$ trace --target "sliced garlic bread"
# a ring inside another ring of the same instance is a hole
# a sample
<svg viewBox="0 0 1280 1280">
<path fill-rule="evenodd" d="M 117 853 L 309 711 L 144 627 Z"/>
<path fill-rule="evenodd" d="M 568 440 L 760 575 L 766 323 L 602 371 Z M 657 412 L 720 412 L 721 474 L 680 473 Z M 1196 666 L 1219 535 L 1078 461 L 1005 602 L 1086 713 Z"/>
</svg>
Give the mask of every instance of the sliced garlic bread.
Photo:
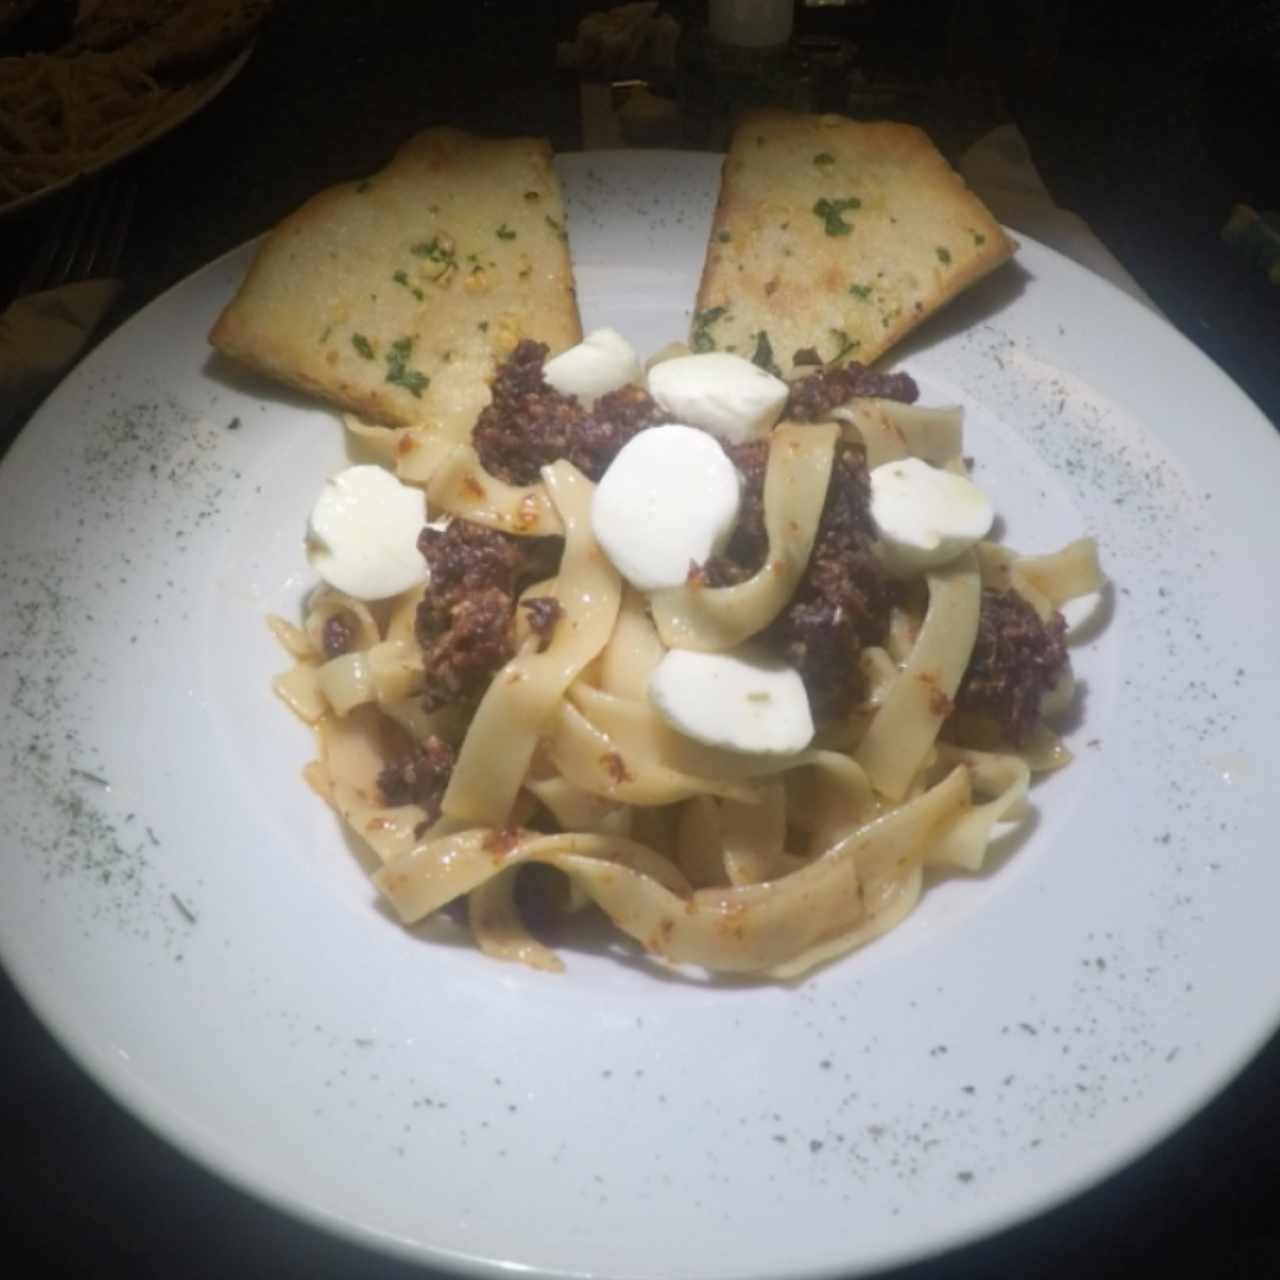
<svg viewBox="0 0 1280 1280">
<path fill-rule="evenodd" d="M 416 135 L 398 151 L 388 167 L 371 178 L 321 192 L 269 233 L 237 294 L 216 322 L 209 339 L 218 349 L 239 360 L 378 423 L 427 426 L 462 439 L 489 398 L 489 381 L 496 364 L 524 337 L 546 343 L 554 354 L 576 343 L 581 333 L 568 249 L 563 201 L 547 142 L 531 138 L 487 140 L 450 128 L 434 128 Z"/>
<path fill-rule="evenodd" d="M 1009 258 L 1015 246 L 921 130 L 911 126 L 764 110 L 749 113 L 736 128 L 725 163 L 691 331 L 694 350 L 729 350 L 773 364 L 787 377 L 808 365 L 853 359 L 869 364 L 942 305 Z"/>
</svg>

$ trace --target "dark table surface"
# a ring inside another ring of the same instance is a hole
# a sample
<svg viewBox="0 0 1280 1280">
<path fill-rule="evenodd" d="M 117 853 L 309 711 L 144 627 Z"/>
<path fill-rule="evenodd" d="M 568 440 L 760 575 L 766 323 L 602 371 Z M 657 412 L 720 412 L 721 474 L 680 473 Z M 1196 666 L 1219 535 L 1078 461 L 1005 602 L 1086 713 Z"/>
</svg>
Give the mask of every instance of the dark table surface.
<svg viewBox="0 0 1280 1280">
<path fill-rule="evenodd" d="M 1057 202 L 1081 213 L 1175 325 L 1241 385 L 1273 422 L 1280 422 L 1280 289 L 1219 238 L 1233 203 L 1279 209 L 1280 21 L 1275 4 L 1203 4 L 1192 17 L 1171 20 L 1156 5 L 954 3 L 872 4 L 799 12 L 798 31 L 828 31 L 855 40 L 868 81 L 896 87 L 900 116 L 924 122 L 950 155 L 1008 116 L 1017 121 Z M 139 191 L 123 265 L 126 287 L 113 326 L 204 263 L 264 230 L 317 189 L 378 167 L 403 137 L 428 124 L 449 123 L 491 134 L 542 132 L 562 151 L 583 146 L 577 80 L 553 67 L 553 49 L 591 4 L 480 2 L 450 5 L 367 0 L 354 4 L 282 0 L 240 77 L 205 112 L 128 164 Z M 27 1275 L 97 1274 L 105 1268 L 140 1275 L 394 1278 L 423 1272 L 357 1249 L 267 1208 L 187 1161 L 110 1101 L 49 1037 L 5 979 L 0 978 L 0 1106 L 3 1116 L 6 1219 Z M 1280 1276 L 1280 1044 L 1276 1040 L 1214 1103 L 1156 1150 L 1098 1188 L 1033 1222 L 939 1260 L 898 1273 L 901 1277 L 1159 1275 L 1195 1263 L 1214 1276 Z M 55 209 L 48 205 L 0 226 L 0 294 L 12 287 Z"/>
</svg>

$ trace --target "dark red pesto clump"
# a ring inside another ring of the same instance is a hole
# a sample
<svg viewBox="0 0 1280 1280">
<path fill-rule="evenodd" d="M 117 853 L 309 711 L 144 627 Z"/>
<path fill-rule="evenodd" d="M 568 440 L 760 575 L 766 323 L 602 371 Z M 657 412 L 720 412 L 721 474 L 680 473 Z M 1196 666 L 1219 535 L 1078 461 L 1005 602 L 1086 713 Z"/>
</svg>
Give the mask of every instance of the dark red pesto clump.
<svg viewBox="0 0 1280 1280">
<path fill-rule="evenodd" d="M 392 806 L 419 804 L 426 812 L 425 824 L 430 825 L 439 817 L 441 800 L 448 785 L 456 759 L 454 749 L 441 738 L 431 735 L 408 755 L 380 770 L 377 781 L 385 805 Z"/>
<path fill-rule="evenodd" d="M 788 400 L 783 417 L 795 421 L 820 421 L 826 419 L 832 410 L 856 397 L 875 397 L 913 404 L 919 395 L 917 384 L 905 373 L 878 373 L 855 361 L 845 365 L 821 369 L 791 382 Z"/>
<path fill-rule="evenodd" d="M 575 396 L 566 396 L 546 384 L 541 372 L 548 348 L 543 344 L 524 339 L 497 369 L 492 387 L 492 402 L 482 411 L 473 430 L 472 442 L 485 469 L 507 483 L 523 485 L 535 482 L 543 465 L 565 458 L 597 482 L 622 447 L 639 431 L 664 421 L 656 402 L 641 387 L 625 386 L 600 397 L 589 412 Z"/>
<path fill-rule="evenodd" d="M 995 721 L 1007 741 L 1021 745 L 1038 722 L 1043 699 L 1069 666 L 1065 640 L 1066 621 L 1056 612 L 1046 624 L 1027 601 L 1014 590 L 1000 591 L 986 589 L 982 593 L 977 636 L 970 662 L 955 696 L 956 710 L 979 713 Z"/>
<path fill-rule="evenodd" d="M 555 628 L 563 612 L 560 602 L 553 596 L 531 598 L 522 602 L 522 606 L 526 611 L 531 631 L 538 637 L 537 652 L 545 652 L 552 640 Z"/>
<path fill-rule="evenodd" d="M 883 640 L 893 599 L 892 589 L 872 549 L 876 533 L 870 514 L 870 490 L 864 452 L 858 445 L 839 443 L 815 542 L 803 576 L 786 607 L 759 637 L 762 644 L 801 672 L 816 720 L 828 720 L 847 713 L 862 692 L 859 659 L 862 648 Z M 764 522 L 763 490 L 769 447 L 766 440 L 726 448 L 744 480 L 739 520 L 724 552 L 700 568 L 700 579 L 709 587 L 732 585 L 747 579 L 764 565 L 769 547 Z"/>
<path fill-rule="evenodd" d="M 575 397 L 563 395 L 544 383 L 542 368 L 548 348 L 543 344 L 524 339 L 497 368 L 491 391 L 491 403 L 480 413 L 471 437 L 484 469 L 508 483 L 526 485 L 537 479 L 541 466 L 567 455 L 570 441 L 586 414 Z"/>
<path fill-rule="evenodd" d="M 723 552 L 707 561 L 701 568 L 701 579 L 707 586 L 718 587 L 733 585 L 749 578 L 763 566 L 768 552 L 768 541 L 765 523 L 763 493 L 770 446 L 768 440 L 755 440 L 744 443 L 724 445 L 725 451 L 737 467 L 742 479 L 741 498 L 737 522 Z"/>
<path fill-rule="evenodd" d="M 418 638 L 423 642 L 425 671 L 422 704 L 429 711 L 460 701 L 479 699 L 492 677 L 513 655 L 511 626 L 514 603 L 513 597 L 495 588 L 482 588 L 463 595 L 450 611 L 448 626 L 424 641 L 421 629 Z"/>
<path fill-rule="evenodd" d="M 822 721 L 846 715 L 864 691 L 859 658 L 864 647 L 883 642 L 895 594 L 873 549 L 877 535 L 870 513 L 870 483 L 862 448 L 844 443 L 837 445 L 829 487 L 814 547 L 798 587 L 785 609 L 764 632 L 765 643 L 802 674 L 816 721 Z"/>
<path fill-rule="evenodd" d="M 442 529 L 425 526 L 419 534 L 418 548 L 428 563 L 431 586 L 419 608 L 418 625 L 437 630 L 438 615 L 446 615 L 462 594 L 484 588 L 496 588 L 508 594 L 514 594 L 517 581 L 526 568 L 528 556 L 527 540 L 461 519 L 453 519 Z"/>
<path fill-rule="evenodd" d="M 428 710 L 481 695 L 494 673 L 513 655 L 512 622 L 520 583 L 534 574 L 542 540 L 519 538 L 456 518 L 443 530 L 425 527 L 417 542 L 431 572 L 431 585 L 415 615 L 415 633 L 424 653 L 425 677 L 423 703 Z"/>
<path fill-rule="evenodd" d="M 671 420 L 645 389 L 632 385 L 626 385 L 599 397 L 583 424 L 567 455 L 568 460 L 597 482 L 626 443 L 642 430 Z"/>
<path fill-rule="evenodd" d="M 356 627 L 351 615 L 345 612 L 338 612 L 326 619 L 322 629 L 322 646 L 324 657 L 331 660 L 348 652 L 354 640 Z"/>
</svg>

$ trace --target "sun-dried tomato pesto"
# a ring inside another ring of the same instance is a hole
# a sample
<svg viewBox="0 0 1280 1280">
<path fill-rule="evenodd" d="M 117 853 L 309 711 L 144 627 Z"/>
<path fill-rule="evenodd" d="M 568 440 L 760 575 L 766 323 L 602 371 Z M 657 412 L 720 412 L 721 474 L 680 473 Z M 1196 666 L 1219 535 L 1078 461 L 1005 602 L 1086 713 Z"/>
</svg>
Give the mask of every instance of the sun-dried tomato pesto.
<svg viewBox="0 0 1280 1280">
<path fill-rule="evenodd" d="M 325 658 L 330 660 L 348 653 L 355 638 L 356 625 L 352 616 L 344 611 L 332 614 L 324 622 L 321 633 L 322 650 Z"/>
<path fill-rule="evenodd" d="M 546 651 L 550 644 L 557 624 L 563 611 L 559 600 L 552 596 L 530 598 L 522 602 L 522 606 L 526 611 L 530 629 L 538 639 L 537 651 L 541 653 Z"/>
<path fill-rule="evenodd" d="M 508 484 L 527 485 L 536 481 L 543 466 L 565 458 L 592 479 L 598 481 L 621 448 L 639 431 L 663 421 L 662 411 L 644 388 L 628 385 L 601 396 L 589 411 L 576 397 L 560 393 L 546 383 L 541 372 L 548 349 L 545 345 L 525 339 L 498 368 L 492 387 L 492 401 L 480 414 L 471 439 L 485 469 Z"/>
<path fill-rule="evenodd" d="M 812 553 L 801 580 L 786 607 L 758 638 L 765 647 L 793 665 L 803 678 L 816 720 L 828 720 L 846 713 L 862 693 L 859 659 L 863 647 L 883 641 L 894 593 L 872 549 L 876 534 L 870 514 L 870 491 L 864 452 L 859 446 L 844 443 L 837 445 L 831 477 Z M 767 439 L 726 448 L 743 477 L 742 500 L 738 522 L 723 553 L 702 565 L 701 578 L 710 587 L 741 583 L 764 566 L 769 548 L 764 519 L 763 491 L 769 448 Z"/>
<path fill-rule="evenodd" d="M 907 373 L 878 373 L 855 360 L 844 364 L 821 368 L 792 382 L 784 417 L 796 421 L 822 421 L 829 417 L 830 411 L 856 397 L 875 397 L 913 404 L 919 396 L 918 386 Z M 795 353 L 796 363 L 800 363 L 799 356 L 818 355 L 812 347 Z"/>
<path fill-rule="evenodd" d="M 513 655 L 512 625 L 517 594 L 522 584 L 544 570 L 544 540 L 516 537 L 456 518 L 445 529 L 423 528 L 417 544 L 431 571 L 431 584 L 415 615 L 415 633 L 424 653 L 424 704 L 428 710 L 481 696 L 493 674 Z"/>
<path fill-rule="evenodd" d="M 377 783 L 384 803 L 389 806 L 419 804 L 426 812 L 425 825 L 430 825 L 439 817 L 441 800 L 448 785 L 456 759 L 454 749 L 439 736 L 431 735 L 408 755 L 394 761 L 379 772 Z"/>
<path fill-rule="evenodd" d="M 1027 601 L 1015 591 L 983 590 L 978 629 L 973 652 L 955 699 L 956 710 L 981 714 L 994 721 L 1005 739 L 1015 745 L 1023 743 L 1039 721 L 1043 700 L 1068 668 L 1064 618 L 1056 612 L 1046 624 Z"/>
</svg>

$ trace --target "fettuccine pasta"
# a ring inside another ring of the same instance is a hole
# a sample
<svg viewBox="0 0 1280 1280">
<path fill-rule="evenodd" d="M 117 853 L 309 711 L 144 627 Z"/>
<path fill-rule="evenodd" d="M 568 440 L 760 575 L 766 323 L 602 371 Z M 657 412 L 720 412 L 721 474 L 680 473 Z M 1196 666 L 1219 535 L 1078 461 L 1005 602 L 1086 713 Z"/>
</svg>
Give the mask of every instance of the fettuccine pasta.
<svg viewBox="0 0 1280 1280">
<path fill-rule="evenodd" d="M 769 434 L 763 483 L 764 566 L 728 585 L 711 585 L 696 571 L 683 586 L 644 593 L 627 584 L 596 541 L 590 516 L 594 481 L 566 457 L 542 466 L 535 481 L 517 484 L 488 473 L 473 445 L 420 428 L 389 430 L 347 420 L 352 436 L 426 496 L 429 517 L 501 532 L 509 547 L 538 549 L 539 570 L 512 586 L 511 652 L 479 690 L 449 702 L 431 690 L 440 632 L 492 588 L 488 579 L 444 608 L 442 578 L 386 601 L 363 602 L 326 587 L 310 596 L 301 626 L 272 620 L 295 665 L 277 680 L 277 692 L 316 732 L 320 753 L 307 778 L 370 853 L 373 882 L 407 926 L 463 901 L 475 943 L 488 956 L 549 971 L 563 967 L 541 927 L 595 908 L 649 955 L 665 963 L 790 980 L 871 940 L 907 917 L 933 870 L 978 871 L 993 840 L 1027 817 L 1032 774 L 1070 759 L 1043 717 L 1071 699 L 1069 667 L 1019 721 L 1002 722 L 980 698 L 1001 690 L 1001 648 L 1020 626 L 1062 630 L 1055 610 L 1104 584 L 1094 544 L 1084 539 L 1054 554 L 1026 557 L 987 541 L 932 570 L 892 582 L 880 631 L 851 650 L 854 699 L 820 721 L 812 744 L 800 751 L 756 754 L 687 737 L 658 711 L 647 693 L 651 676 L 672 649 L 715 652 L 789 633 L 779 629 L 816 556 L 834 473 L 853 456 L 878 463 L 914 457 L 962 474 L 960 410 L 933 410 L 867 398 L 841 407 L 824 422 L 783 422 Z"/>
</svg>

